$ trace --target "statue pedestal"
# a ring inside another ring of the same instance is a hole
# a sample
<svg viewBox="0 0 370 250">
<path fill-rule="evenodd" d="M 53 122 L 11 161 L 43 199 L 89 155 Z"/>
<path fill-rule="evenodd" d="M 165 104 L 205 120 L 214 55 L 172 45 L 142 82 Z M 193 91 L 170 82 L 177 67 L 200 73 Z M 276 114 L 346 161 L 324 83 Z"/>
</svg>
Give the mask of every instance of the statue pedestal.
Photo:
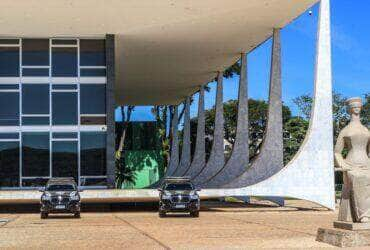
<svg viewBox="0 0 370 250">
<path fill-rule="evenodd" d="M 351 247 L 370 246 L 370 223 L 355 223 L 351 222 L 335 221 L 333 227 L 334 228 L 319 228 L 318 231 L 316 241 L 322 242 L 339 247 Z"/>
</svg>

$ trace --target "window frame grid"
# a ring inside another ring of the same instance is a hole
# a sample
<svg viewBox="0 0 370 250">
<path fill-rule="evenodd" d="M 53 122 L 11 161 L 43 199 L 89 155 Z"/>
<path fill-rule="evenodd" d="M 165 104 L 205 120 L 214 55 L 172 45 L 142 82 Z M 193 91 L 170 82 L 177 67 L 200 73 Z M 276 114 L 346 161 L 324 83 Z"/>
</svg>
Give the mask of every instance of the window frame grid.
<svg viewBox="0 0 370 250">
<path fill-rule="evenodd" d="M 79 38 L 63 37 L 48 37 L 49 41 L 49 65 L 23 65 L 22 60 L 22 39 L 30 37 L 18 38 L 10 38 L 18 40 L 18 44 L 0 44 L 0 47 L 19 47 L 19 77 L 0 77 L 0 84 L 10 84 L 18 85 L 18 89 L 6 89 L 0 90 L 0 92 L 19 92 L 19 122 L 18 126 L 0 126 L 0 132 L 12 132 L 19 133 L 19 139 L 0 139 L 0 142 L 14 141 L 19 142 L 19 187 L 0 187 L 0 189 L 16 190 L 18 189 L 31 190 L 38 187 L 30 187 L 22 185 L 22 180 L 39 179 L 47 179 L 52 178 L 52 143 L 55 141 L 77 141 L 78 147 L 78 187 L 81 183 L 81 178 L 90 179 L 88 178 L 101 179 L 107 178 L 107 175 L 99 176 L 81 176 L 81 132 L 107 132 L 107 125 L 81 125 L 81 117 L 86 116 L 106 117 L 108 114 L 81 114 L 80 88 L 81 84 L 102 84 L 106 85 L 107 81 L 106 76 L 81 77 L 81 69 L 106 69 L 106 66 L 80 66 L 80 39 L 100 39 L 105 40 L 104 36 L 99 37 L 83 37 Z M 22 175 L 22 148 L 23 144 L 22 137 L 23 132 L 49 132 L 49 176 L 26 177 Z M 52 94 L 55 92 L 73 92 L 77 93 L 77 111 L 78 117 L 76 125 L 52 125 L 53 116 L 52 111 Z M 44 84 L 49 86 L 49 114 L 23 114 L 22 103 L 22 84 Z M 77 48 L 77 77 L 52 77 L 52 48 Z M 49 125 L 22 125 L 22 117 L 49 117 Z M 23 69 L 49 69 L 49 76 L 23 76 Z M 77 138 L 52 138 L 52 132 L 77 132 Z M 78 89 L 53 89 L 53 85 L 76 85 Z M 53 44 L 53 40 L 76 40 L 76 44 Z M 84 189 L 103 189 L 108 188 L 105 186 L 83 186 Z M 34 38 L 46 38 L 44 37 L 31 37 Z M 7 39 L 2 36 L 0 39 Z"/>
</svg>

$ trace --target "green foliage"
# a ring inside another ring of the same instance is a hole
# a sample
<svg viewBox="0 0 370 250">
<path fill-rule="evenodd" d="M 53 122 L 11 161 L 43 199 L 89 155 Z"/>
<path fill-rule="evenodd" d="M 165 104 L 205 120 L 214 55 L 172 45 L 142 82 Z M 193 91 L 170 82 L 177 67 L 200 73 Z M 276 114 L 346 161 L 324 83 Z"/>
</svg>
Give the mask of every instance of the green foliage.
<svg viewBox="0 0 370 250">
<path fill-rule="evenodd" d="M 370 93 L 366 93 L 368 94 L 365 94 L 365 101 L 362 110 L 361 117 L 363 124 L 369 128 L 370 128 Z"/>
<path fill-rule="evenodd" d="M 249 141 L 250 149 L 249 147 L 250 158 L 254 158 L 257 153 L 262 141 L 267 123 L 268 104 L 265 100 L 260 100 L 248 99 L 249 117 Z M 230 100 L 223 104 L 224 112 L 224 117 L 225 121 L 224 126 L 225 140 L 231 144 L 234 144 L 236 133 L 237 120 L 238 100 Z M 206 144 L 211 146 L 206 147 L 206 151 L 207 155 L 209 155 L 211 148 L 214 131 L 215 107 L 205 111 L 206 127 L 205 129 L 206 133 Z M 288 121 L 291 117 L 291 113 L 290 108 L 284 105 L 283 108 L 283 120 Z M 196 118 L 193 118 L 191 122 L 192 124 L 192 128 L 191 132 L 193 141 L 195 140 L 196 136 Z"/>
<path fill-rule="evenodd" d="M 306 135 L 307 130 L 309 125 L 308 121 L 300 117 L 291 117 L 293 118 L 287 120 L 283 125 L 283 130 L 284 160 L 284 164 L 288 163 L 294 156 L 298 151 Z"/>
<path fill-rule="evenodd" d="M 224 71 L 223 77 L 224 76 L 226 78 L 232 78 L 236 73 L 236 75 L 240 75 L 241 66 L 240 61 L 239 59 L 237 62 L 236 62 Z"/>
<path fill-rule="evenodd" d="M 124 157 L 120 157 L 115 159 L 116 173 L 116 177 L 115 181 L 116 185 L 116 188 L 122 188 L 124 182 L 134 184 L 136 180 L 135 171 L 132 169 L 125 166 L 125 162 Z"/>
</svg>

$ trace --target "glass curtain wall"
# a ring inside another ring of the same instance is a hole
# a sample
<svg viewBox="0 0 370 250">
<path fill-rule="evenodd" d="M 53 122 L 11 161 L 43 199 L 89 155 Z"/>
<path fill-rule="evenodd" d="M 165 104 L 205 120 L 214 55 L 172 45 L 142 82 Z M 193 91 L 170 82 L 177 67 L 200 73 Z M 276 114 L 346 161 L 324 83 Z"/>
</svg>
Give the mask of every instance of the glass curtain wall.
<svg viewBox="0 0 370 250">
<path fill-rule="evenodd" d="M 73 177 L 80 186 L 99 187 L 106 187 L 106 122 L 105 91 L 106 79 L 105 40 L 98 38 L 81 39 L 53 38 L 0 39 L 0 189 L 9 189 L 32 188 L 43 186 L 50 177 Z"/>
</svg>

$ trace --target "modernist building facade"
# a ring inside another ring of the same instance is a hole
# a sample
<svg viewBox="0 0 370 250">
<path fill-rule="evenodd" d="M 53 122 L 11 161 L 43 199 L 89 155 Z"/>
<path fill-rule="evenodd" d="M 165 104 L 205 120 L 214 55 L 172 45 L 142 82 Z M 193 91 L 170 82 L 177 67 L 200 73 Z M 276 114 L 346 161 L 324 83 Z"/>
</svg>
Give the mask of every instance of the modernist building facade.
<svg viewBox="0 0 370 250">
<path fill-rule="evenodd" d="M 106 87 L 107 83 L 106 70 L 106 48 L 105 37 L 84 39 L 72 38 L 25 38 L 0 39 L 0 160 L 1 164 L 0 179 L 0 189 L 22 189 L 43 186 L 50 177 L 74 177 L 80 186 L 93 187 L 107 187 L 107 163 L 106 158 L 107 130 Z"/>
<path fill-rule="evenodd" d="M 136 190 L 114 190 L 115 178 L 115 143 L 114 110 L 117 105 L 173 105 L 171 157 L 165 176 L 190 176 L 193 182 L 202 189 L 201 198 L 232 196 L 292 197 L 313 201 L 331 209 L 335 207 L 333 158 L 330 8 L 330 0 L 272 0 L 235 0 L 232 5 L 226 0 L 178 1 L 132 1 L 66 0 L 54 1 L 2 0 L 0 4 L 0 187 L 0 202 L 28 201 L 39 202 L 39 192 L 29 190 L 44 184 L 50 177 L 73 176 L 81 187 L 93 189 L 82 193 L 82 201 L 158 200 L 157 183 L 146 189 Z M 319 2 L 314 91 L 314 99 L 309 130 L 300 150 L 290 163 L 283 166 L 281 48 L 280 29 Z M 270 72 L 268 123 L 259 155 L 250 163 L 248 153 L 248 53 L 272 36 L 271 67 Z M 223 71 L 238 60 L 241 60 L 236 138 L 230 158 L 225 162 L 223 142 Z M 212 151 L 207 162 L 205 158 L 204 125 L 204 85 L 217 78 L 216 110 Z M 190 157 L 190 121 L 189 98 L 199 91 L 197 134 L 194 157 Z M 183 146 L 180 153 L 178 133 L 178 105 L 185 103 Z M 23 191 L 3 191 L 19 188 Z"/>
</svg>

